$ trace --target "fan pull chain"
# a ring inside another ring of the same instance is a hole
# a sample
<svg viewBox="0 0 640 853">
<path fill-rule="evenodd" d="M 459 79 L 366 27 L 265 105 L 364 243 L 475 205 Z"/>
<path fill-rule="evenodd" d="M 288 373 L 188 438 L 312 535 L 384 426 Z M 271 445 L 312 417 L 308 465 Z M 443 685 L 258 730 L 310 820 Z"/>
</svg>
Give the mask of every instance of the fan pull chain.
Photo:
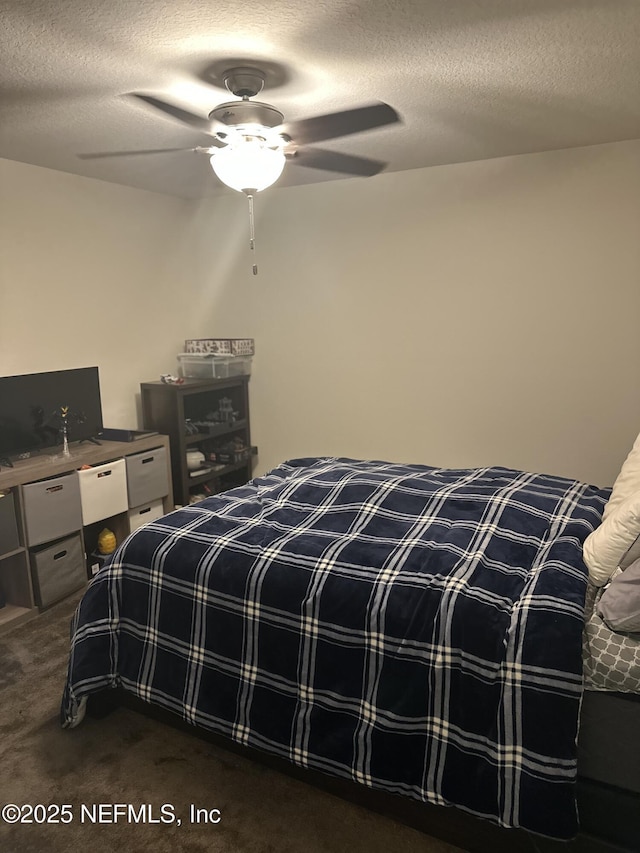
<svg viewBox="0 0 640 853">
<path fill-rule="evenodd" d="M 249 192 L 247 195 L 249 204 L 249 213 L 250 235 L 250 250 L 254 253 L 253 257 L 255 262 L 255 231 L 254 210 L 254 196 Z M 256 263 L 254 262 L 252 268 L 253 275 L 258 275 L 258 268 Z"/>
</svg>

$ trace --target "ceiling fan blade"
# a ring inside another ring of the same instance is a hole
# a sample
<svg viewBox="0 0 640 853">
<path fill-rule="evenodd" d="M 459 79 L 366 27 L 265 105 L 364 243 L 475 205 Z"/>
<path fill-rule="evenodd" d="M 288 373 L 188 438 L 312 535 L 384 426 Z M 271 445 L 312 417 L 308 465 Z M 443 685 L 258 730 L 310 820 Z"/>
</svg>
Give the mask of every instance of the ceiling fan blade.
<svg viewBox="0 0 640 853">
<path fill-rule="evenodd" d="M 294 152 L 290 157 L 293 163 L 307 167 L 343 173 L 356 176 L 369 177 L 377 174 L 385 168 L 387 163 L 357 156 L 315 148 L 304 148 Z"/>
<path fill-rule="evenodd" d="M 85 160 L 118 157 L 142 155 L 161 154 L 165 153 L 191 151 L 199 150 L 195 148 L 169 148 L 167 149 L 155 149 L 123 151 L 106 152 L 84 153 L 75 155 L 80 159 Z"/>
<path fill-rule="evenodd" d="M 217 132 L 227 133 L 228 128 L 220 123 L 206 119 L 176 106 L 163 101 L 152 96 L 138 93 L 131 93 L 131 97 L 134 97 L 148 104 L 162 112 L 198 130 L 214 137 Z M 225 143 L 214 140 L 213 144 L 222 145 Z"/>
<path fill-rule="evenodd" d="M 379 127 L 400 121 L 400 117 L 394 109 L 385 103 L 379 102 L 373 104 L 340 112 L 323 115 L 286 123 L 277 128 L 278 132 L 286 134 L 298 144 L 307 144 L 340 137 Z"/>
</svg>

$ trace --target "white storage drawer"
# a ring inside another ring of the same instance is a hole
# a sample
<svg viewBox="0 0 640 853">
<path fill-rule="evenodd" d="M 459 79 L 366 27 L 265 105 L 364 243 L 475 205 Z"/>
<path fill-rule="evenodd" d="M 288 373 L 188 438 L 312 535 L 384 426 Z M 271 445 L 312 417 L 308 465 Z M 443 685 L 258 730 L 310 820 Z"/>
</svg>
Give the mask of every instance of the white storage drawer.
<svg viewBox="0 0 640 853">
<path fill-rule="evenodd" d="M 149 451 L 136 454 L 126 457 L 126 462 L 128 501 L 130 507 L 138 507 L 168 494 L 169 486 L 166 448 L 160 447 Z"/>
<path fill-rule="evenodd" d="M 163 503 L 163 499 L 158 499 L 147 504 L 133 508 L 129 510 L 129 523 L 131 532 L 148 523 L 164 515 Z"/>
<path fill-rule="evenodd" d="M 128 505 L 125 459 L 120 459 L 112 462 L 76 472 L 79 483 L 83 524 L 88 525 L 98 521 L 127 511 Z"/>
<path fill-rule="evenodd" d="M 78 530 L 82 527 L 82 514 L 79 485 L 74 472 L 59 477 L 27 484 L 22 486 L 22 493 L 26 524 L 26 534 L 28 545 L 32 546 L 56 539 Z"/>
<path fill-rule="evenodd" d="M 81 538 L 79 534 L 75 535 L 59 541 L 39 550 L 33 551 L 31 555 L 32 573 L 36 603 L 41 607 L 47 607 L 78 589 L 87 583 L 87 576 Z"/>
</svg>

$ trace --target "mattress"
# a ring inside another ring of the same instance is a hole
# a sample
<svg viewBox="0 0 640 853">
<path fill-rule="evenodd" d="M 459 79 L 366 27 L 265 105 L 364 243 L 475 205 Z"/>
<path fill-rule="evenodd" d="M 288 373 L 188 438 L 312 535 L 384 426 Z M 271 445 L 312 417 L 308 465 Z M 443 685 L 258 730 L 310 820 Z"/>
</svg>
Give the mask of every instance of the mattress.
<svg viewBox="0 0 640 853">
<path fill-rule="evenodd" d="M 586 690 L 582 703 L 578 744 L 578 767 L 580 776 L 640 794 L 640 714 L 640 695 L 607 693 L 603 691 Z"/>
</svg>

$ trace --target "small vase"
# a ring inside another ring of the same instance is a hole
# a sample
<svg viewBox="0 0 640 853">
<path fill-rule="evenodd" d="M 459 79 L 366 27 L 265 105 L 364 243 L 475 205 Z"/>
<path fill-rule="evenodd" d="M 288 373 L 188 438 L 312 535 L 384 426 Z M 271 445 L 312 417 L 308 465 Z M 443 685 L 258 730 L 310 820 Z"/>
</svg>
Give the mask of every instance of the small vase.
<svg viewBox="0 0 640 853">
<path fill-rule="evenodd" d="M 64 421 L 62 429 L 63 441 L 61 456 L 67 458 L 71 456 L 68 441 L 68 433 L 66 421 Z"/>
</svg>

